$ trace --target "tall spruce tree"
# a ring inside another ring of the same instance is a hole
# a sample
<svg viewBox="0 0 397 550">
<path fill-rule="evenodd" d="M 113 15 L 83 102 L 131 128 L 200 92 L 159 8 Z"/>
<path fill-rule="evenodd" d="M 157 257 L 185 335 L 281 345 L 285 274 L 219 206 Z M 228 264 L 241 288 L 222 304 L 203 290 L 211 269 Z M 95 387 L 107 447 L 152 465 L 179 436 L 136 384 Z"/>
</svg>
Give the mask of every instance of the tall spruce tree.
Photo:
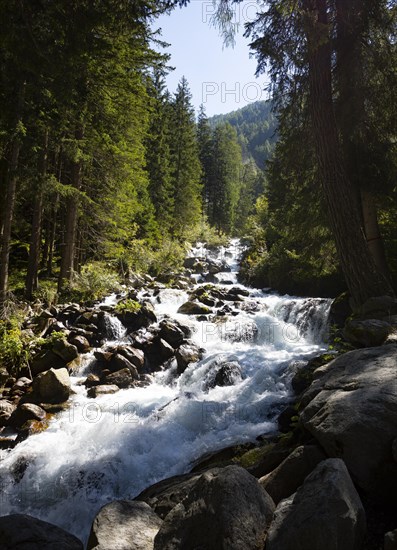
<svg viewBox="0 0 397 550">
<path fill-rule="evenodd" d="M 170 145 L 172 166 L 172 179 L 174 194 L 173 234 L 178 237 L 183 237 L 188 230 L 197 224 L 201 215 L 201 169 L 194 111 L 191 104 L 191 95 L 187 81 L 183 76 L 180 82 L 171 105 L 171 118 L 172 136 Z"/>
</svg>

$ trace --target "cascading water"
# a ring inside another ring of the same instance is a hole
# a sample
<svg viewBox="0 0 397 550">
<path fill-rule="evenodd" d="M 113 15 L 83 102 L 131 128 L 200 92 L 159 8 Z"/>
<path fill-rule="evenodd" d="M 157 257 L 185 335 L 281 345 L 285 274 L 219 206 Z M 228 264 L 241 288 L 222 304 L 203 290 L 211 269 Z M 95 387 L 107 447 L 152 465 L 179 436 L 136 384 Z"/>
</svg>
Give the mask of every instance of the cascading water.
<svg viewBox="0 0 397 550">
<path fill-rule="evenodd" d="M 93 517 L 104 503 L 121 498 L 132 498 L 145 488 L 163 478 L 189 471 L 191 464 L 205 453 L 240 442 L 253 441 L 258 435 L 276 431 L 276 414 L 290 399 L 290 374 L 288 366 L 293 360 L 309 358 L 324 348 L 323 341 L 330 300 L 292 298 L 266 294 L 261 291 L 234 285 L 245 297 L 239 296 L 240 308 L 231 315 L 203 321 L 177 313 L 178 309 L 188 298 L 187 291 L 163 289 L 152 300 L 159 320 L 167 315 L 190 327 L 193 341 L 206 350 L 204 358 L 197 364 L 191 364 L 179 378 L 175 376 L 175 366 L 157 373 L 149 387 L 121 390 L 115 394 L 89 399 L 82 382 L 94 355 L 87 355 L 78 375 L 73 378 L 74 395 L 69 409 L 56 415 L 45 432 L 31 436 L 12 450 L 0 451 L 1 515 L 18 512 L 27 513 L 61 526 L 86 541 Z M 228 270 L 217 274 L 219 288 L 230 289 L 230 282 L 236 282 L 241 245 L 235 240 L 215 254 L 200 244 L 190 255 L 223 261 Z M 214 362 L 238 365 L 239 370 L 230 386 L 212 385 Z M 110 316 L 109 337 L 123 337 L 123 330 Z"/>
</svg>

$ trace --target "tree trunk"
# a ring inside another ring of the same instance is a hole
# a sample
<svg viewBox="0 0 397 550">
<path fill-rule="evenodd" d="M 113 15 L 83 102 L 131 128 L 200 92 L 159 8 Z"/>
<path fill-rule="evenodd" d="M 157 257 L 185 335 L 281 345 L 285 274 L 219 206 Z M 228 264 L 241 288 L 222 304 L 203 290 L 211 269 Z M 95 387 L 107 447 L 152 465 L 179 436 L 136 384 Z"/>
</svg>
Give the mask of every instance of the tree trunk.
<svg viewBox="0 0 397 550">
<path fill-rule="evenodd" d="M 65 228 L 64 242 L 62 247 L 61 266 L 58 284 L 58 290 L 61 291 L 65 285 L 65 281 L 70 281 L 73 273 L 76 241 L 76 233 L 78 216 L 79 202 L 78 194 L 72 194 L 67 200 Z M 81 190 L 82 164 L 81 160 L 77 160 L 72 163 L 71 178 L 71 186 L 77 191 Z M 84 136 L 83 126 L 80 124 L 75 133 L 75 138 L 78 142 L 82 140 Z"/>
<path fill-rule="evenodd" d="M 308 46 L 310 91 L 310 106 L 316 144 L 316 150 L 319 167 L 319 173 L 328 209 L 329 217 L 341 265 L 347 285 L 356 307 L 372 296 L 393 294 L 392 288 L 386 279 L 377 269 L 368 248 L 361 224 L 361 219 L 357 197 L 345 171 L 342 158 L 333 105 L 331 73 L 331 48 L 326 0 L 302 0 L 306 13 L 306 34 Z"/>
<path fill-rule="evenodd" d="M 361 199 L 363 219 L 364 229 L 368 247 L 371 254 L 379 271 L 389 278 L 389 273 L 383 241 L 378 222 L 376 201 L 373 195 L 369 191 L 363 190 L 361 192 Z"/>
<path fill-rule="evenodd" d="M 24 104 L 26 82 L 22 82 L 19 86 L 17 93 L 15 125 L 15 136 L 12 141 L 10 159 L 8 167 L 7 176 L 6 195 L 4 204 L 3 229 L 1 242 L 0 263 L 0 307 L 6 299 L 8 288 L 8 280 L 9 260 L 12 226 L 18 176 L 18 164 L 21 145 L 21 138 L 18 128 L 22 121 L 22 116 Z"/>
<path fill-rule="evenodd" d="M 377 268 L 386 278 L 390 279 L 390 273 L 388 268 L 383 240 L 378 223 L 377 206 L 375 198 L 368 189 L 373 183 L 361 167 L 369 130 L 366 115 L 367 111 L 363 93 L 363 84 L 365 80 L 363 65 L 362 37 L 365 31 L 366 24 L 363 12 L 363 0 L 336 0 L 337 39 L 336 44 L 337 60 L 338 124 L 340 128 L 344 154 L 345 165 L 350 182 L 354 187 L 361 205 L 362 226 L 367 240 L 369 250 Z"/>
<path fill-rule="evenodd" d="M 36 195 L 34 203 L 34 208 L 32 224 L 32 230 L 29 253 L 28 267 L 26 281 L 26 296 L 29 301 L 34 291 L 37 290 L 38 280 L 37 282 L 40 255 L 40 251 L 42 227 L 43 203 L 44 193 L 44 187 L 47 170 L 48 144 L 48 129 L 46 129 L 44 134 L 42 151 L 40 156 L 39 165 L 39 178 Z"/>
</svg>

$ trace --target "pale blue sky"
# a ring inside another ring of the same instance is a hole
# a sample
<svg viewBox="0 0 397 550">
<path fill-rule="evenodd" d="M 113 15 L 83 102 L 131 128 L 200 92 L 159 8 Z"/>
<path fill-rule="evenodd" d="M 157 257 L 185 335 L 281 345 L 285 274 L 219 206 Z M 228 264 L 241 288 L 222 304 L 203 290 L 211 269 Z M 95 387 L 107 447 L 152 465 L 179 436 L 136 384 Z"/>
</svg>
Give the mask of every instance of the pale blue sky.
<svg viewBox="0 0 397 550">
<path fill-rule="evenodd" d="M 268 98 L 268 94 L 264 89 L 267 83 L 265 75 L 255 78 L 256 60 L 249 56 L 249 41 L 242 36 L 244 29 L 244 22 L 253 18 L 256 12 L 256 1 L 245 1 L 241 4 L 235 6 L 235 22 L 240 23 L 235 48 L 223 48 L 223 41 L 217 29 L 210 25 L 211 14 L 214 10 L 212 0 L 192 0 L 187 7 L 175 9 L 169 16 L 163 16 L 156 21 L 156 28 L 161 26 L 163 39 L 171 45 L 168 51 L 171 55 L 170 65 L 176 68 L 167 78 L 168 88 L 173 94 L 182 75 L 187 78 L 193 95 L 193 103 L 196 109 L 203 103 L 209 116 L 216 114 L 225 113 L 238 109 L 250 102 Z"/>
</svg>

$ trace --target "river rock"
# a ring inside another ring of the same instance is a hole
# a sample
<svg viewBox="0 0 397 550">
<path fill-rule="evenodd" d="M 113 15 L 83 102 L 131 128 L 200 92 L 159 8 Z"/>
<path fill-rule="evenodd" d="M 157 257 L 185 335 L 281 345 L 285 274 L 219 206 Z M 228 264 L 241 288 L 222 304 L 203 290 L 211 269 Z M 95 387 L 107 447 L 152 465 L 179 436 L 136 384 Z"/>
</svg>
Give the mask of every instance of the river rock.
<svg viewBox="0 0 397 550">
<path fill-rule="evenodd" d="M 81 541 L 71 534 L 65 531 L 59 527 L 28 515 L 20 514 L 14 514 L 6 516 L 0 517 L 0 550 L 83 550 L 83 545 Z"/>
<path fill-rule="evenodd" d="M 169 320 L 163 320 L 160 324 L 160 331 L 159 336 L 175 349 L 182 344 L 185 338 L 185 335 L 181 328 L 175 323 Z"/>
<path fill-rule="evenodd" d="M 259 481 L 262 486 L 268 493 L 276 504 L 293 494 L 304 481 L 305 478 L 312 472 L 319 462 L 327 458 L 321 449 L 315 445 L 307 445 L 301 446 L 296 449 L 274 470 L 269 474 L 259 479 Z"/>
<path fill-rule="evenodd" d="M 397 499 L 397 464 L 393 459 L 392 450 L 397 431 L 397 345 L 386 346 L 352 351 L 337 358 L 327 365 L 321 368 L 321 377 L 315 380 L 302 397 L 302 402 L 308 403 L 301 414 L 301 420 L 304 426 L 316 439 L 329 456 L 343 458 L 355 482 L 367 492 Z"/>
<path fill-rule="evenodd" d="M 155 336 L 148 344 L 145 349 L 145 354 L 148 359 L 151 368 L 155 370 L 161 365 L 169 359 L 174 356 L 174 351 L 173 347 L 161 338 Z"/>
<path fill-rule="evenodd" d="M 366 522 L 364 509 L 344 463 L 339 459 L 329 459 L 320 463 L 294 495 L 287 499 L 281 501 L 275 512 L 274 519 L 268 534 L 266 550 L 361 550 L 366 531 Z"/>
<path fill-rule="evenodd" d="M 393 330 L 392 326 L 388 322 L 375 319 L 369 319 L 365 320 L 351 320 L 346 323 L 343 333 L 345 338 L 351 343 L 356 346 L 363 347 L 374 347 L 382 345 Z"/>
<path fill-rule="evenodd" d="M 16 409 L 16 406 L 12 403 L 4 399 L 0 399 L 0 427 L 6 426 L 12 414 Z"/>
<path fill-rule="evenodd" d="M 75 346 L 80 353 L 85 353 L 89 351 L 90 349 L 90 343 L 86 337 L 81 335 L 73 335 L 69 340 L 70 343 Z"/>
<path fill-rule="evenodd" d="M 38 375 L 34 380 L 33 385 L 33 389 L 42 401 L 50 403 L 61 403 L 65 401 L 69 398 L 71 391 L 71 384 L 69 375 L 66 368 L 60 369 L 51 369 Z"/>
<path fill-rule="evenodd" d="M 134 381 L 138 378 L 134 378 L 129 368 L 125 368 L 121 370 L 110 374 L 105 377 L 104 382 L 107 385 L 115 385 L 121 388 L 128 388 L 134 386 Z"/>
<path fill-rule="evenodd" d="M 179 309 L 178 308 L 178 313 L 182 314 L 191 315 L 203 315 L 207 314 L 212 313 L 212 310 L 208 307 L 203 304 L 197 303 L 199 302 L 188 301 L 181 305 Z"/>
<path fill-rule="evenodd" d="M 205 472 L 194 485 L 186 498 L 167 515 L 161 528 L 155 539 L 154 550 L 190 550 L 199 549 L 256 550 L 263 547 L 265 537 L 273 515 L 274 503 L 266 492 L 261 487 L 255 478 L 242 468 L 235 466 L 229 466 L 222 469 L 216 469 Z"/>
<path fill-rule="evenodd" d="M 45 410 L 39 406 L 31 403 L 26 403 L 19 406 L 12 414 L 8 421 L 8 425 L 18 429 L 22 427 L 27 421 L 32 420 L 44 420 L 46 416 Z"/>
<path fill-rule="evenodd" d="M 369 319 L 380 319 L 397 314 L 397 300 L 390 296 L 380 296 L 378 297 L 372 297 L 367 300 L 361 307 L 359 313 L 361 317 Z"/>
<path fill-rule="evenodd" d="M 192 473 L 172 477 L 161 481 L 149 487 L 134 499 L 137 500 L 146 502 L 155 511 L 157 515 L 164 519 L 171 510 L 184 499 L 201 476 L 201 473 Z"/>
<path fill-rule="evenodd" d="M 384 543 L 384 550 L 397 550 L 397 530 L 395 530 L 389 532 L 385 534 Z"/>
<path fill-rule="evenodd" d="M 191 343 L 189 344 L 185 344 L 179 347 L 175 354 L 177 362 L 177 368 L 178 374 L 182 374 L 186 369 L 190 363 L 198 362 L 202 357 L 202 351 L 195 344 Z"/>
<path fill-rule="evenodd" d="M 210 364 L 210 369 L 215 367 L 215 373 L 211 374 L 210 372 L 210 378 L 206 385 L 206 387 L 210 389 L 219 386 L 230 386 L 236 384 L 242 380 L 242 375 L 240 366 L 237 361 L 226 361 L 219 364 L 218 360 L 214 362 L 211 366 Z"/>
<path fill-rule="evenodd" d="M 101 383 L 100 378 L 99 376 L 92 373 L 90 373 L 87 377 L 83 384 L 88 388 L 102 384 Z"/>
<path fill-rule="evenodd" d="M 116 385 L 104 385 L 100 385 L 91 387 L 87 392 L 88 397 L 95 398 L 99 396 L 100 395 L 109 394 L 113 394 L 119 391 L 119 387 Z"/>
<path fill-rule="evenodd" d="M 66 365 L 65 361 L 60 356 L 56 354 L 51 350 L 45 350 L 38 353 L 33 359 L 31 365 L 31 371 L 33 376 L 45 371 L 49 370 L 51 368 L 64 368 Z"/>
<path fill-rule="evenodd" d="M 139 377 L 138 371 L 136 367 L 123 355 L 116 353 L 111 359 L 110 363 L 107 367 L 113 372 L 117 372 L 125 369 L 129 369 L 134 379 L 138 379 Z"/>
<path fill-rule="evenodd" d="M 119 500 L 106 505 L 102 508 L 94 520 L 91 531 L 88 543 L 87 550 L 153 550 L 153 541 L 163 522 L 146 502 Z"/>
<path fill-rule="evenodd" d="M 127 345 L 118 346 L 117 351 L 118 354 L 123 356 L 133 365 L 140 371 L 144 366 L 144 351 L 140 350 Z"/>
<path fill-rule="evenodd" d="M 70 343 L 65 339 L 56 340 L 51 350 L 57 355 L 62 358 L 66 364 L 74 360 L 78 357 L 78 352 L 77 347 Z"/>
</svg>

